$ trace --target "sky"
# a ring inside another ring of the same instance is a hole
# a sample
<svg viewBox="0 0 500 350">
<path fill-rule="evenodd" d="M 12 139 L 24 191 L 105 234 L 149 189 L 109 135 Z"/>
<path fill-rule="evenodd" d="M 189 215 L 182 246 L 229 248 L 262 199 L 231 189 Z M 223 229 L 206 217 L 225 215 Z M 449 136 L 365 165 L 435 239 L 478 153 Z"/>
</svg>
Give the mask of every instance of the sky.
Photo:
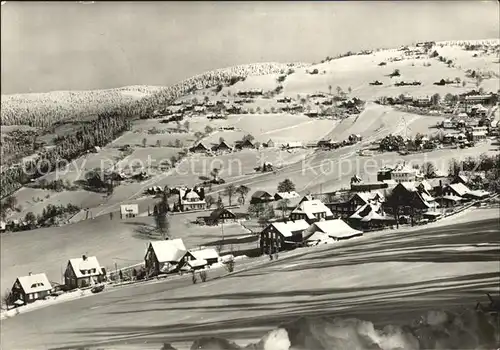
<svg viewBox="0 0 500 350">
<path fill-rule="evenodd" d="M 187 2 L 107 2 L 95 1 L 92 5 L 73 2 L 6 2 L 1 8 L 1 94 L 64 90 L 104 89 L 132 85 L 171 85 L 191 76 L 210 70 L 240 64 L 259 62 L 317 62 L 326 57 L 351 50 L 393 47 L 418 41 L 499 38 L 499 4 L 495 1 L 448 1 L 312 2 Z"/>
</svg>

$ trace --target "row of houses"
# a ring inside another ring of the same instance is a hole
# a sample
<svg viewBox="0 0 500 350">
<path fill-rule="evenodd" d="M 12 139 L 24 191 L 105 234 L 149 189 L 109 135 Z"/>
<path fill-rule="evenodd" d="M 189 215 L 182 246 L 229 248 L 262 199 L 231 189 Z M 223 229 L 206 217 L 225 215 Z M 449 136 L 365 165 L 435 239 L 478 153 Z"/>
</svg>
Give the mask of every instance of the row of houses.
<svg viewBox="0 0 500 350">
<path fill-rule="evenodd" d="M 29 274 L 25 276 L 18 277 L 12 286 L 8 303 L 14 306 L 22 306 L 47 297 L 57 290 L 63 290 L 68 291 L 76 289 L 82 289 L 99 284 L 107 280 L 106 270 L 100 264 L 96 256 L 84 256 L 80 258 L 73 258 L 68 261 L 64 275 L 64 285 L 58 285 L 51 283 L 45 273 Z M 186 249 L 182 239 L 173 239 L 162 241 L 154 241 L 149 243 L 144 259 L 147 278 L 174 272 L 196 270 L 211 266 L 221 260 L 216 250 L 212 248 Z"/>
<path fill-rule="evenodd" d="M 68 290 L 89 287 L 93 285 L 101 283 L 106 280 L 106 271 L 99 263 L 96 257 L 83 255 L 81 258 L 73 258 L 68 261 L 66 267 L 64 274 L 64 284 L 63 289 Z M 9 303 L 16 306 L 20 306 L 45 298 L 54 292 L 58 288 L 55 288 L 44 273 L 32 274 L 31 272 L 26 276 L 18 277 L 15 282 L 11 290 Z"/>
</svg>

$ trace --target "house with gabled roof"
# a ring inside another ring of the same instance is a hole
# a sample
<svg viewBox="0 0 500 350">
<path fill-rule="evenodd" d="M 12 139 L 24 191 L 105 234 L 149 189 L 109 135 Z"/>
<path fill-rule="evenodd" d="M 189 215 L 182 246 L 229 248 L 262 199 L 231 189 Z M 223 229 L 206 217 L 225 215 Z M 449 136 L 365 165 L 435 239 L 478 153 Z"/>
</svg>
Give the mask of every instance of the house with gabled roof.
<svg viewBox="0 0 500 350">
<path fill-rule="evenodd" d="M 333 215 L 330 209 L 324 204 L 319 200 L 313 199 L 303 201 L 291 212 L 290 217 L 291 220 L 304 220 L 310 224 L 318 221 L 323 220 L 333 219 Z"/>
<path fill-rule="evenodd" d="M 304 234 L 305 238 L 309 245 L 313 244 L 318 244 L 322 242 L 328 242 L 331 240 L 336 241 L 343 240 L 363 235 L 363 232 L 359 230 L 356 230 L 349 226 L 346 222 L 341 219 L 334 219 L 332 220 L 320 221 L 313 224 L 305 230 Z"/>
<path fill-rule="evenodd" d="M 51 293 L 53 288 L 45 273 L 33 274 L 29 272 L 29 275 L 20 277 L 17 278 L 11 290 L 9 303 L 18 306 L 24 305 L 47 297 Z"/>
<path fill-rule="evenodd" d="M 222 140 L 221 142 L 213 147 L 212 148 L 213 151 L 218 152 L 231 152 L 233 149 L 226 141 Z"/>
<path fill-rule="evenodd" d="M 204 222 L 208 225 L 217 225 L 220 223 L 224 224 L 225 223 L 231 222 L 235 222 L 237 218 L 235 214 L 230 210 L 226 208 L 217 208 L 208 216 L 203 218 Z"/>
<path fill-rule="evenodd" d="M 381 204 L 373 203 L 368 203 L 357 210 L 354 214 L 349 217 L 348 221 L 352 227 L 361 230 L 366 230 L 379 229 L 396 223 L 395 218 L 391 215 L 386 214 Z"/>
<path fill-rule="evenodd" d="M 304 238 L 303 233 L 310 225 L 304 220 L 293 221 L 292 219 L 287 221 L 270 223 L 261 233 L 260 242 L 260 246 L 262 254 L 267 254 L 293 248 L 301 245 Z"/>
<path fill-rule="evenodd" d="M 188 252 L 181 238 L 177 239 L 174 239 L 150 242 L 147 249 L 145 257 L 145 265 L 147 276 L 156 276 L 163 273 L 177 272 L 188 260 L 195 260 L 191 253 Z"/>
<path fill-rule="evenodd" d="M 202 142 L 199 142 L 198 144 L 190 148 L 189 151 L 193 153 L 206 153 L 210 152 L 209 148 L 205 146 Z"/>
<path fill-rule="evenodd" d="M 262 203 L 266 203 L 274 201 L 274 196 L 272 196 L 269 192 L 261 190 L 258 190 L 252 194 L 250 202 L 252 204 Z"/>
<path fill-rule="evenodd" d="M 262 145 L 269 148 L 275 147 L 275 142 L 271 139 L 270 139 L 265 143 Z"/>
<path fill-rule="evenodd" d="M 237 141 L 235 147 L 240 150 L 247 149 L 254 149 L 256 148 L 253 142 L 248 139 L 246 139 L 242 141 Z"/>
<path fill-rule="evenodd" d="M 181 211 L 202 210 L 206 209 L 206 203 L 204 191 L 203 187 L 196 187 L 192 189 L 188 188 L 178 190 L 179 194 L 179 207 Z"/>
<path fill-rule="evenodd" d="M 462 183 L 452 183 L 452 184 L 445 185 L 447 186 L 443 189 L 443 196 L 455 196 L 464 198 L 466 194 L 470 192 L 470 190 L 467 186 Z"/>
<path fill-rule="evenodd" d="M 74 258 L 69 260 L 64 275 L 66 288 L 70 290 L 72 289 L 89 287 L 95 284 L 102 283 L 106 278 L 106 274 L 104 268 L 101 267 L 96 257 L 94 256 L 90 256 L 82 255 L 82 258 Z"/>
</svg>

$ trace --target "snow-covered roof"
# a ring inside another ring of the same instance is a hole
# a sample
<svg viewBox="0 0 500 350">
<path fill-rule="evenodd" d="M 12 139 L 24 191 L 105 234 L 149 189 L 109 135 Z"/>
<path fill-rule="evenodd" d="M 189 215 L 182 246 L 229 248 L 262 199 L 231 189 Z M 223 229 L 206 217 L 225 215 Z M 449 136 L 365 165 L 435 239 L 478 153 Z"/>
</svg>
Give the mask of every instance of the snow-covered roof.
<svg viewBox="0 0 500 350">
<path fill-rule="evenodd" d="M 431 202 L 435 201 L 435 198 L 431 196 L 424 192 L 423 191 L 420 195 L 422 196 L 423 200 L 427 202 Z"/>
<path fill-rule="evenodd" d="M 92 276 L 98 276 L 103 274 L 102 269 L 96 257 L 94 256 L 90 256 L 88 257 L 83 257 L 70 259 L 69 262 L 77 278 Z"/>
<path fill-rule="evenodd" d="M 368 203 L 358 209 L 350 218 L 353 219 L 358 219 L 364 222 L 368 222 L 372 220 L 389 220 L 394 218 L 386 215 L 382 212 L 381 205 L 379 204 Z"/>
<path fill-rule="evenodd" d="M 200 267 L 207 265 L 209 263 L 206 260 L 202 259 L 198 259 L 194 260 L 191 260 L 187 262 L 188 265 L 193 268 Z"/>
<path fill-rule="evenodd" d="M 308 242 L 328 243 L 334 243 L 335 241 L 334 239 L 329 236 L 325 233 L 320 231 L 316 231 L 310 236 L 305 240 Z"/>
<path fill-rule="evenodd" d="M 121 214 L 125 215 L 126 214 L 138 214 L 139 210 L 138 208 L 138 204 L 127 204 L 123 205 L 120 205 L 120 210 Z"/>
<path fill-rule="evenodd" d="M 433 187 L 428 181 L 424 179 L 425 180 L 420 181 L 420 183 L 424 189 L 425 190 L 429 191 L 433 189 Z"/>
<path fill-rule="evenodd" d="M 200 198 L 200 196 L 193 190 L 189 191 L 184 197 L 186 199 L 194 199 L 199 200 Z"/>
<path fill-rule="evenodd" d="M 205 248 L 203 249 L 190 251 L 191 255 L 193 255 L 194 258 L 198 260 L 217 259 L 219 258 L 219 255 L 215 249 L 211 248 Z"/>
<path fill-rule="evenodd" d="M 187 250 L 181 238 L 177 239 L 149 242 L 157 258 L 158 262 L 162 263 L 167 262 L 176 262 L 180 261 L 187 251 Z"/>
<path fill-rule="evenodd" d="M 478 198 L 482 198 L 488 196 L 490 193 L 486 191 L 482 190 L 472 190 L 474 191 L 469 191 L 467 194 L 474 197 Z"/>
<path fill-rule="evenodd" d="M 275 198 L 280 197 L 278 198 L 285 199 L 291 199 L 298 198 L 301 196 L 295 191 L 291 191 L 289 192 L 278 192 L 275 194 Z"/>
<path fill-rule="evenodd" d="M 463 198 L 458 196 L 452 195 L 445 195 L 440 198 L 456 202 L 462 201 L 463 199 Z"/>
<path fill-rule="evenodd" d="M 45 273 L 40 273 L 38 274 L 33 274 L 26 276 L 18 277 L 17 281 L 18 280 L 22 288 L 26 294 L 35 293 L 43 291 L 47 291 L 52 289 L 51 283 L 49 281 Z"/>
<path fill-rule="evenodd" d="M 311 226 L 314 226 L 313 230 L 318 230 L 326 234 L 330 237 L 337 238 L 346 238 L 356 236 L 362 234 L 362 231 L 359 231 L 352 228 L 341 219 L 335 219 L 333 220 L 329 220 L 317 222 Z"/>
<path fill-rule="evenodd" d="M 448 186 L 456 193 L 461 197 L 470 192 L 469 188 L 463 184 L 461 183 L 456 183 L 454 184 L 449 184 Z"/>
<path fill-rule="evenodd" d="M 291 213 L 298 214 L 306 214 L 308 218 L 312 219 L 315 218 L 314 214 L 324 212 L 328 218 L 328 216 L 333 216 L 331 210 L 320 201 L 321 200 L 314 199 L 310 200 L 306 200 L 300 203 Z"/>
<path fill-rule="evenodd" d="M 297 221 L 277 222 L 271 224 L 282 236 L 287 237 L 291 237 L 293 234 L 293 232 L 303 231 L 307 229 L 310 225 L 304 220 L 295 220 Z"/>
<path fill-rule="evenodd" d="M 289 142 L 287 143 L 287 147 L 291 148 L 296 147 L 302 147 L 302 143 L 298 141 L 292 141 L 294 142 Z"/>
<path fill-rule="evenodd" d="M 378 191 L 375 191 L 371 192 L 359 192 L 354 195 L 355 197 L 356 195 L 358 196 L 366 203 L 367 203 L 374 200 L 379 199 L 380 201 L 384 201 L 385 199 L 383 195 L 383 194 Z"/>
</svg>

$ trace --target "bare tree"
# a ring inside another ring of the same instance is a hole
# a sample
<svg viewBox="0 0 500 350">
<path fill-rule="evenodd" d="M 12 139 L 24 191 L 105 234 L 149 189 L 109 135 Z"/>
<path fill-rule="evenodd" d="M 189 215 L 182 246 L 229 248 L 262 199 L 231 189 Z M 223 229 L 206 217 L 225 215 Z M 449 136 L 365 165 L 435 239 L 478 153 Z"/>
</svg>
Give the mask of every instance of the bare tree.
<svg viewBox="0 0 500 350">
<path fill-rule="evenodd" d="M 240 185 L 236 190 L 236 194 L 237 192 L 240 196 L 242 205 L 243 204 L 245 204 L 245 198 L 248 193 L 250 190 L 250 188 L 244 185 Z"/>
<path fill-rule="evenodd" d="M 236 187 L 232 184 L 231 184 L 227 186 L 224 191 L 224 196 L 225 194 L 228 198 L 229 206 L 233 205 L 232 204 L 232 199 L 234 195 L 236 192 Z"/>
<path fill-rule="evenodd" d="M 214 197 L 210 195 L 207 195 L 205 198 L 205 199 L 207 206 L 209 209 L 214 205 L 215 201 Z"/>
</svg>

